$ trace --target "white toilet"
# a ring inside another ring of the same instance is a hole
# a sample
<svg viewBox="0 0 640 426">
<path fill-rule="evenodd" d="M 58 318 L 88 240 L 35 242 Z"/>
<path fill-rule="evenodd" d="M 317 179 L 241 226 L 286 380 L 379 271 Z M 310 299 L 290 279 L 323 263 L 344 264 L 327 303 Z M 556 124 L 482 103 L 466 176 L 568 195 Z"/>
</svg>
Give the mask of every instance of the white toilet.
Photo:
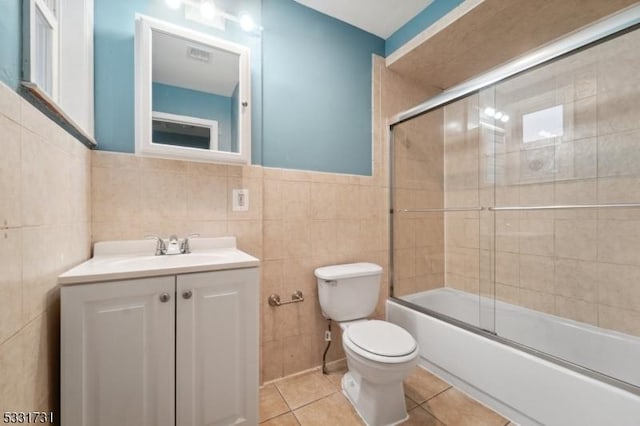
<svg viewBox="0 0 640 426">
<path fill-rule="evenodd" d="M 315 270 L 317 280 L 319 299 L 323 314 L 327 318 L 338 322 L 343 331 L 343 345 L 349 370 L 342 379 L 342 388 L 344 393 L 366 423 L 371 426 L 392 425 L 408 419 L 404 396 L 403 381 L 417 363 L 418 345 L 414 338 L 404 329 L 394 324 L 384 321 L 365 319 L 375 311 L 378 299 L 382 268 L 378 265 L 370 263 L 354 263 L 322 267 Z"/>
</svg>

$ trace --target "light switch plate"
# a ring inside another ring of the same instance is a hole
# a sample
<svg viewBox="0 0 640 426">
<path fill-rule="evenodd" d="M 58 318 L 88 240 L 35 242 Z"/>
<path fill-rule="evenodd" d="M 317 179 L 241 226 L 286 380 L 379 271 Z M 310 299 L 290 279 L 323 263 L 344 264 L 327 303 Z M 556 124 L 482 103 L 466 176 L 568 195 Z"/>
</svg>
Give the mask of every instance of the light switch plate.
<svg viewBox="0 0 640 426">
<path fill-rule="evenodd" d="M 249 189 L 232 189 L 232 211 L 248 211 L 249 205 Z"/>
</svg>

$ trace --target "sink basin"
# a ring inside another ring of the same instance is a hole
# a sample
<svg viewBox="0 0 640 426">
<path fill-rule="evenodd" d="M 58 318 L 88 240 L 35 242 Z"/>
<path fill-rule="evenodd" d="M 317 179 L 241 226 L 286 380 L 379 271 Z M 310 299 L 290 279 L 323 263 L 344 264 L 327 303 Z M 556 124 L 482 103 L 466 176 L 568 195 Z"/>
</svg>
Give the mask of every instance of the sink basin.
<svg viewBox="0 0 640 426">
<path fill-rule="evenodd" d="M 113 265 L 127 265 L 130 267 L 140 267 L 138 268 L 173 266 L 185 266 L 205 263 L 217 263 L 226 259 L 231 260 L 233 256 L 229 254 L 210 252 L 212 253 L 194 253 L 174 255 L 144 256 L 138 256 L 113 259 L 101 259 L 105 263 L 110 263 Z"/>
<path fill-rule="evenodd" d="M 236 248 L 236 242 L 235 237 L 222 237 L 220 238 L 204 238 L 194 239 L 192 243 L 192 253 L 172 255 L 153 255 L 155 248 L 155 242 L 147 240 L 133 241 L 120 241 L 96 243 L 93 258 L 59 276 L 58 281 L 60 285 L 106 281 L 117 279 L 127 279 L 198 272 L 254 267 L 259 265 L 258 259 Z"/>
</svg>

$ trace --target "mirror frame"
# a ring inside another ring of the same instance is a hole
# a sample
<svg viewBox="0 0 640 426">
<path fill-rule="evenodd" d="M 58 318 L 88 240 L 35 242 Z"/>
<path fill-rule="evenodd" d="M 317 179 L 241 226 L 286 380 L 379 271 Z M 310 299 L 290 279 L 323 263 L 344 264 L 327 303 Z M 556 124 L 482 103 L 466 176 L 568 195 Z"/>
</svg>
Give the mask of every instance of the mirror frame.
<svg viewBox="0 0 640 426">
<path fill-rule="evenodd" d="M 237 164 L 250 164 L 251 158 L 251 93 L 250 70 L 250 51 L 248 47 L 140 14 L 136 14 L 135 53 L 135 155 L 175 159 Z M 238 124 L 238 152 L 219 151 L 152 143 L 152 34 L 153 30 L 184 38 L 214 48 L 239 55 Z"/>
</svg>

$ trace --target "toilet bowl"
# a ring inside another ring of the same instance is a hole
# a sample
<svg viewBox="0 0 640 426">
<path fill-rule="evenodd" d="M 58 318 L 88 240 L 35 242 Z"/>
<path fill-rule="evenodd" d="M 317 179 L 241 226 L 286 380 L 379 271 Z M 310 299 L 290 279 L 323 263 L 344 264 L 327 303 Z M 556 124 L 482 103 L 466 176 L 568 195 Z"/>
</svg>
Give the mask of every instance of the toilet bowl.
<svg viewBox="0 0 640 426">
<path fill-rule="evenodd" d="M 316 269 L 320 303 L 324 317 L 337 321 L 343 331 L 342 340 L 349 371 L 342 377 L 342 390 L 365 423 L 372 426 L 393 425 L 405 421 L 408 417 L 404 398 L 403 381 L 417 363 L 418 346 L 414 338 L 405 329 L 385 321 L 365 319 L 376 309 L 382 268 L 378 265 L 367 263 L 356 264 L 337 265 Z"/>
<path fill-rule="evenodd" d="M 342 383 L 343 392 L 366 423 L 370 425 L 392 425 L 405 421 L 408 417 L 404 398 L 403 381 L 417 364 L 418 350 L 417 344 L 411 335 L 399 326 L 384 321 L 372 320 L 340 324 L 343 329 L 343 347 L 347 358 L 348 372 L 343 376 Z"/>
</svg>

